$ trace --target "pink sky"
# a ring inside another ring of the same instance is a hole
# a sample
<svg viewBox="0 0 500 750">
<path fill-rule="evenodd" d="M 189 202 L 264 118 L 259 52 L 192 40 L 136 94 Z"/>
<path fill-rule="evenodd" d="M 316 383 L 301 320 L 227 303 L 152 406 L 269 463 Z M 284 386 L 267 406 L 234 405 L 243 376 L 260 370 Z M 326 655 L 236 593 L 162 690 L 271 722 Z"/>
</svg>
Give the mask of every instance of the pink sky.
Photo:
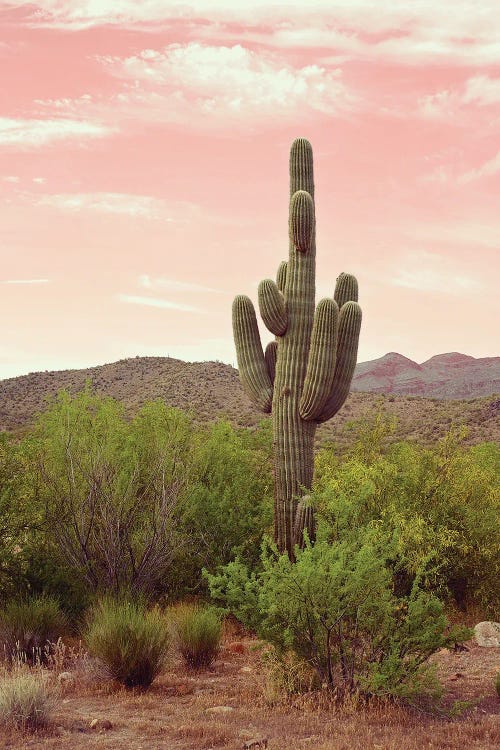
<svg viewBox="0 0 500 750">
<path fill-rule="evenodd" d="M 231 332 L 231 303 L 235 293 L 247 293 L 255 300 L 259 279 L 271 277 L 287 252 L 288 150 L 295 136 L 308 137 L 314 148 L 317 198 L 317 298 L 331 294 L 340 271 L 357 274 L 364 316 L 359 356 L 364 361 L 395 350 L 418 361 L 449 350 L 479 356 L 498 355 L 498 279 L 500 240 L 500 11 L 498 0 L 385 0 L 314 0 L 278 3 L 230 0 L 126 0 L 0 1 L 0 311 L 3 324 L 0 345 L 0 378 L 41 370 L 89 366 L 137 355 L 172 356 L 187 360 L 236 361 Z"/>
</svg>

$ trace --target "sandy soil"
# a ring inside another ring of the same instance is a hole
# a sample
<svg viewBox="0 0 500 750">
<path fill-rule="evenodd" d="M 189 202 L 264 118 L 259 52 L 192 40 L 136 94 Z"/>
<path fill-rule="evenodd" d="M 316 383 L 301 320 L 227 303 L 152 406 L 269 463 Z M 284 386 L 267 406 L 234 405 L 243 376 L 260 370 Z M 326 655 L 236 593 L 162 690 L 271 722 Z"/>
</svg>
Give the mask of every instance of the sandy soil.
<svg viewBox="0 0 500 750">
<path fill-rule="evenodd" d="M 213 668 L 197 674 L 191 673 L 177 663 L 146 692 L 132 691 L 80 678 L 58 699 L 52 727 L 33 735 L 13 731 L 0 733 L 0 748 L 7 749 L 39 748 L 49 750 L 179 750 L 239 749 L 247 742 L 267 739 L 268 750 L 444 750 L 492 750 L 500 746 L 500 701 L 495 694 L 494 677 L 500 666 L 500 649 L 485 649 L 468 642 L 469 650 L 457 653 L 441 652 L 434 657 L 446 693 L 441 715 L 433 715 L 417 710 L 391 706 L 339 710 L 316 695 L 271 705 L 265 697 L 266 674 L 259 643 L 247 637 L 236 642 L 227 642 Z"/>
</svg>

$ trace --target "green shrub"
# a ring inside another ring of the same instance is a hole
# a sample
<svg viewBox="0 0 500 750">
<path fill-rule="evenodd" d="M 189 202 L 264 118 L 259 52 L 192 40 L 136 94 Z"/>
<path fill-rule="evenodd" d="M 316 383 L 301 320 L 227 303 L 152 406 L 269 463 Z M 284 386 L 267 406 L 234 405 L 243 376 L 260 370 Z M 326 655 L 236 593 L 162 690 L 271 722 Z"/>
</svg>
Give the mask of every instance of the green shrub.
<svg viewBox="0 0 500 750">
<path fill-rule="evenodd" d="M 195 669 L 209 666 L 219 652 L 222 630 L 220 615 L 212 608 L 186 604 L 173 608 L 172 613 L 172 620 L 179 650 L 188 666 Z"/>
<path fill-rule="evenodd" d="M 102 661 L 111 677 L 129 687 L 139 686 L 144 688 L 148 687 L 163 668 L 167 657 L 170 641 L 168 627 L 165 618 L 158 609 L 147 610 L 139 604 L 131 601 L 109 599 L 102 599 L 92 610 L 84 637 L 85 641 L 90 653 Z"/>
<path fill-rule="evenodd" d="M 26 601 L 10 601 L 0 612 L 0 647 L 7 659 L 18 659 L 32 663 L 39 661 L 45 661 L 50 649 L 50 644 L 55 642 L 67 630 L 67 621 L 56 600 L 43 595 Z"/>
<path fill-rule="evenodd" d="M 382 429 L 378 422 L 372 431 L 360 432 L 361 437 L 351 454 L 341 462 L 328 450 L 321 451 L 316 462 L 317 483 L 312 496 L 320 518 L 330 528 L 329 539 L 332 543 L 347 538 L 361 525 L 377 527 L 380 538 L 393 542 L 393 567 L 396 584 L 403 593 L 408 593 L 416 577 L 420 578 L 422 585 L 444 597 L 452 597 L 462 607 L 479 606 L 485 615 L 493 615 L 498 605 L 498 580 L 500 576 L 500 549 L 497 530 L 500 507 L 497 487 L 500 464 L 500 449 L 491 442 L 469 448 L 463 444 L 464 434 L 454 429 L 434 447 L 426 448 L 406 442 L 394 444 L 386 448 L 380 445 Z"/>
<path fill-rule="evenodd" d="M 0 723 L 23 730 L 35 730 L 46 726 L 49 722 L 54 703 L 53 696 L 47 686 L 47 682 L 40 673 L 18 670 L 0 679 Z"/>
<path fill-rule="evenodd" d="M 291 650 L 316 670 L 320 681 L 334 691 L 339 698 L 356 693 L 409 699 L 419 694 L 436 688 L 436 683 L 428 680 L 428 671 L 424 666 L 431 653 L 464 634 L 455 632 L 445 636 L 446 621 L 440 601 L 419 588 L 416 582 L 408 597 L 396 597 L 393 592 L 392 573 L 388 560 L 390 550 L 380 550 L 372 528 L 360 528 L 356 539 L 335 544 L 319 539 L 313 547 L 309 542 L 303 550 L 296 550 L 296 563 L 291 562 L 287 555 L 278 555 L 274 548 L 263 549 L 262 571 L 244 576 L 242 566 L 228 566 L 217 576 L 208 576 L 211 592 L 215 598 L 225 600 L 230 610 L 245 623 L 249 624 L 248 612 L 252 612 L 251 623 L 257 623 L 257 632 L 281 653 Z"/>
</svg>

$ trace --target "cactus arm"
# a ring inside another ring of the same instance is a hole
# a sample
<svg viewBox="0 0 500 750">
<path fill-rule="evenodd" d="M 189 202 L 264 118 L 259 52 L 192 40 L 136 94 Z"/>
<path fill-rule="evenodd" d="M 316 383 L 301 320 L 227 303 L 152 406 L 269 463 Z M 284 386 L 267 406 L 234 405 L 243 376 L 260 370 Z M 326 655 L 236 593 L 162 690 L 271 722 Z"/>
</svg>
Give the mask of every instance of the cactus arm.
<svg viewBox="0 0 500 750">
<path fill-rule="evenodd" d="M 277 336 L 282 336 L 285 332 L 287 328 L 287 315 L 284 297 L 282 293 L 275 282 L 270 279 L 266 279 L 259 283 L 258 294 L 259 307 L 262 319 L 269 331 Z"/>
<path fill-rule="evenodd" d="M 272 341 L 268 343 L 265 352 L 265 359 L 269 376 L 272 384 L 274 383 L 276 367 L 277 351 L 278 345 L 277 341 Z"/>
<path fill-rule="evenodd" d="M 276 283 L 279 290 L 284 294 L 285 289 L 286 285 L 287 267 L 288 265 L 287 261 L 282 261 L 278 269 L 277 274 Z"/>
<path fill-rule="evenodd" d="M 243 295 L 238 295 L 233 302 L 233 331 L 236 348 L 238 365 L 241 382 L 246 393 L 259 408 L 266 413 L 270 412 L 272 399 L 272 386 L 262 348 L 254 307 L 250 299 Z"/>
<path fill-rule="evenodd" d="M 305 254 L 311 250 L 313 241 L 314 227 L 314 203 L 310 194 L 303 190 L 298 190 L 292 195 L 290 209 L 290 238 L 293 245 L 298 252 Z"/>
<path fill-rule="evenodd" d="M 358 285 L 357 280 L 353 275 L 342 272 L 336 280 L 336 285 L 334 294 L 334 298 L 340 310 L 344 304 L 349 301 L 358 301 Z"/>
<path fill-rule="evenodd" d="M 342 306 L 339 316 L 339 326 L 336 367 L 331 393 L 317 421 L 322 422 L 326 421 L 336 414 L 344 403 L 348 395 L 356 364 L 359 336 L 362 316 L 361 309 L 357 302 L 349 301 Z"/>
<path fill-rule="evenodd" d="M 339 314 L 338 306 L 334 300 L 326 298 L 319 302 L 315 312 L 306 375 L 299 407 L 301 417 L 306 420 L 316 420 L 320 415 L 331 393 L 334 382 Z"/>
</svg>

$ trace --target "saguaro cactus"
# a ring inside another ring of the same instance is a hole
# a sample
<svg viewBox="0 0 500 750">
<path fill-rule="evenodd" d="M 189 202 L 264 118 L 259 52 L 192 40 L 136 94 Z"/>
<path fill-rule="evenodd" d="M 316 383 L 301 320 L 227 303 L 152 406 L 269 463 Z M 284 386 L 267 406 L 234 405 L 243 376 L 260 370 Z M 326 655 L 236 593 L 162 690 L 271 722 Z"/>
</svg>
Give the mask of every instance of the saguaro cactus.
<svg viewBox="0 0 500 750">
<path fill-rule="evenodd" d="M 279 549 L 293 557 L 294 545 L 302 543 L 305 528 L 313 538 L 315 529 L 313 510 L 308 503 L 307 494 L 312 485 L 314 460 L 313 451 L 314 437 L 317 425 L 329 419 L 338 412 L 348 395 L 356 361 L 361 319 L 356 279 L 351 275 L 343 273 L 338 277 L 333 298 L 322 299 L 315 309 L 315 221 L 312 147 L 307 140 L 300 138 L 292 143 L 290 160 L 289 260 L 280 264 L 276 283 L 269 278 L 259 284 L 258 297 L 262 319 L 275 338 L 263 352 L 254 308 L 250 299 L 242 294 L 236 297 L 233 304 L 233 326 L 240 376 L 244 389 L 263 412 L 272 411 L 275 489 L 275 538 Z"/>
</svg>

